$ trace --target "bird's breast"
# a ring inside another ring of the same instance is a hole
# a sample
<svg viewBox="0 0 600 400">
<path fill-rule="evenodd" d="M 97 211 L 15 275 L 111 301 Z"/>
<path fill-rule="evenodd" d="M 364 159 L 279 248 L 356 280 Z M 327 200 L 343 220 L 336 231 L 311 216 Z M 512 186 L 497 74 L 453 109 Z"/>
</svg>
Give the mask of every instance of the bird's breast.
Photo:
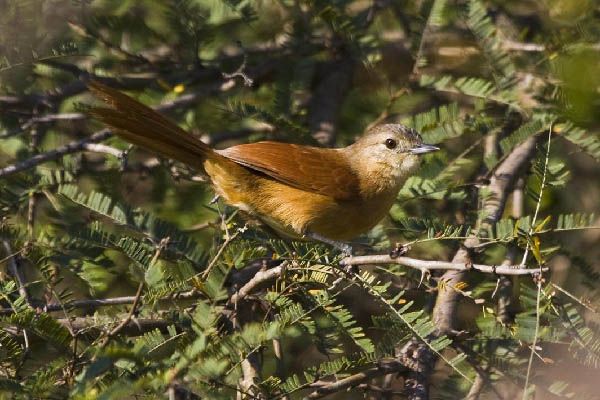
<svg viewBox="0 0 600 400">
<path fill-rule="evenodd" d="M 396 198 L 397 190 L 384 191 L 368 198 L 362 198 L 358 192 L 355 198 L 344 200 L 338 200 L 332 197 L 296 188 L 260 174 L 255 173 L 235 163 L 220 164 L 209 160 L 205 164 L 205 170 L 210 177 L 216 192 L 223 197 L 226 202 L 256 216 L 279 233 L 287 236 L 299 238 L 308 233 L 315 233 L 333 240 L 342 241 L 352 239 L 369 230 L 385 216 Z"/>
</svg>

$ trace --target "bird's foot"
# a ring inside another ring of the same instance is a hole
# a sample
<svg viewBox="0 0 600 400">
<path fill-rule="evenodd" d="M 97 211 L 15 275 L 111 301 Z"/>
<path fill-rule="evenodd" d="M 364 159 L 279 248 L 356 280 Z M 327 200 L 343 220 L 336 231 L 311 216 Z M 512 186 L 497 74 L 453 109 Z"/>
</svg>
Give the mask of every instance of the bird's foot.
<svg viewBox="0 0 600 400">
<path fill-rule="evenodd" d="M 312 239 L 332 246 L 342 252 L 342 258 L 339 263 L 340 266 L 343 270 L 347 276 L 352 276 L 358 272 L 358 266 L 354 265 L 350 262 L 352 260 L 353 252 L 353 247 L 348 243 L 333 240 L 314 233 L 308 233 L 304 235 Z M 338 279 L 342 279 L 341 277 Z"/>
<path fill-rule="evenodd" d="M 330 239 L 315 233 L 311 232 L 305 234 L 305 236 L 317 241 L 327 244 L 333 247 L 342 252 L 344 258 L 352 257 L 353 253 L 353 247 L 348 243 L 343 242 Z"/>
</svg>

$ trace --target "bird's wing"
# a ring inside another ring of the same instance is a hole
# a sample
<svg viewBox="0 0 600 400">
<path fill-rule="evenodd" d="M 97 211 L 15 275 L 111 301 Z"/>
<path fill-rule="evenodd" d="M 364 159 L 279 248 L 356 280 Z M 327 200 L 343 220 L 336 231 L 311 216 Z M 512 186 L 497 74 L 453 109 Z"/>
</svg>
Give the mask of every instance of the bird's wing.
<svg viewBox="0 0 600 400">
<path fill-rule="evenodd" d="M 217 152 L 222 155 L 250 169 L 263 173 L 272 178 L 300 189 L 325 195 L 341 200 L 349 200 L 358 195 L 359 191 L 359 181 L 352 168 L 340 152 L 334 149 L 326 149 L 300 145 L 266 141 L 234 146 Z"/>
</svg>

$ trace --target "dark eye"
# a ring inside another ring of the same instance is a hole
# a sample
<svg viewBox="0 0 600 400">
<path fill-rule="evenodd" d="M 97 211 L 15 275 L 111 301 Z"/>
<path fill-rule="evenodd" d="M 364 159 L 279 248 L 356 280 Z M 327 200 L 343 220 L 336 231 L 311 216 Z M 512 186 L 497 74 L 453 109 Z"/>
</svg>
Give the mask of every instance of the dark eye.
<svg viewBox="0 0 600 400">
<path fill-rule="evenodd" d="M 394 139 L 388 138 L 385 142 L 385 144 L 388 149 L 392 149 L 396 148 L 397 144 L 397 143 Z"/>
</svg>

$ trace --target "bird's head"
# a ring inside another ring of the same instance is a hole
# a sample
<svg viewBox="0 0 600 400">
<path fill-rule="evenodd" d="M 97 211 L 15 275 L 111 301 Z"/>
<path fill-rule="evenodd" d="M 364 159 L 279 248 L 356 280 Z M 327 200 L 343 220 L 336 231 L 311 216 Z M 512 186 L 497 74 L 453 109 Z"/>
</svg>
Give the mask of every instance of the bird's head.
<svg viewBox="0 0 600 400">
<path fill-rule="evenodd" d="M 422 137 L 413 129 L 401 124 L 383 124 L 372 127 L 357 141 L 347 149 L 351 152 L 351 157 L 358 167 L 356 170 L 362 171 L 363 179 L 376 180 L 382 185 L 398 187 L 416 170 L 420 162 L 420 156 L 440 149 L 435 146 L 423 143 Z"/>
</svg>

